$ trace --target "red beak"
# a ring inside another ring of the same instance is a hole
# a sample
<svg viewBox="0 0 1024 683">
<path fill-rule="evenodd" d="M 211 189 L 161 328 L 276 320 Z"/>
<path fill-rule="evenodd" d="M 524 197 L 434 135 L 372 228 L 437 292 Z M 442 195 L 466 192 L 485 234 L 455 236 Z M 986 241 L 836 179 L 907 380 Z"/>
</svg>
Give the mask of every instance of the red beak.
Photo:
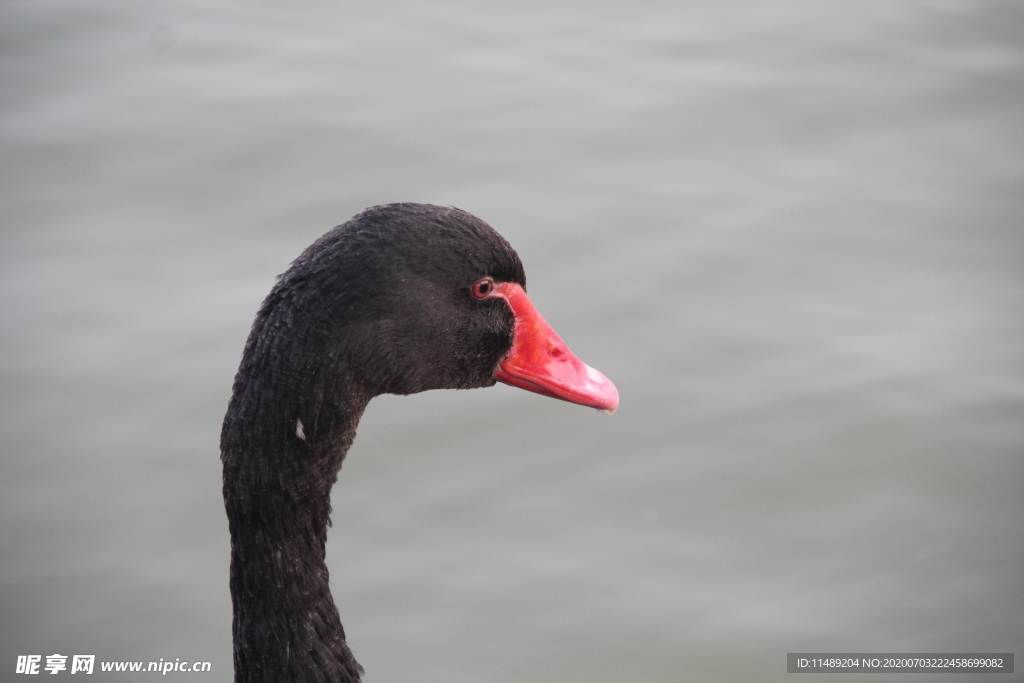
<svg viewBox="0 0 1024 683">
<path fill-rule="evenodd" d="M 513 346 L 509 354 L 499 365 L 494 378 L 504 383 L 550 397 L 614 413 L 619 403 L 617 388 L 602 373 L 586 365 L 572 354 L 563 342 L 535 308 L 520 285 L 506 282 L 497 285 L 494 294 L 507 300 L 515 317 Z"/>
</svg>

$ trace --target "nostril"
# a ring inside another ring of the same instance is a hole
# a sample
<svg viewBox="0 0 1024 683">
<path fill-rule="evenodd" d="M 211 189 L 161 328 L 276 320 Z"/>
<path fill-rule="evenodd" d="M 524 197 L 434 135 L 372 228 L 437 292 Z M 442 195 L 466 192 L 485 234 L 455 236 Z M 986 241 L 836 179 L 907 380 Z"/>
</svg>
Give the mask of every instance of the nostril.
<svg viewBox="0 0 1024 683">
<path fill-rule="evenodd" d="M 557 347 L 552 347 L 549 353 L 551 357 L 557 360 L 563 360 L 565 357 L 565 352 L 561 348 Z"/>
</svg>

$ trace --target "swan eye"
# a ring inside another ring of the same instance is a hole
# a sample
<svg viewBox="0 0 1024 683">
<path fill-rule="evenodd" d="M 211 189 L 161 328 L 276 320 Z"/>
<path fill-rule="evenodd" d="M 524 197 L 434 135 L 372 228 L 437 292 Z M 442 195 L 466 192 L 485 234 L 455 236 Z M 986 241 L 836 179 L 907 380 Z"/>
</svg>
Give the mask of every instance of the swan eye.
<svg viewBox="0 0 1024 683">
<path fill-rule="evenodd" d="M 475 298 L 480 299 L 486 298 L 494 289 L 494 283 L 492 279 L 488 277 L 489 278 L 484 278 L 476 282 L 472 287 L 472 293 Z"/>
</svg>

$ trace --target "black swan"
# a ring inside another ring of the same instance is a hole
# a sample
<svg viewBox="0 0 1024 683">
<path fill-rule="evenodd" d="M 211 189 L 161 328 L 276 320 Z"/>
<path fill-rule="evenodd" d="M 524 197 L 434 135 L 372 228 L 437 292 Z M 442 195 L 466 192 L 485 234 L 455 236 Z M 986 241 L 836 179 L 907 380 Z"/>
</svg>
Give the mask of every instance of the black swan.
<svg viewBox="0 0 1024 683">
<path fill-rule="evenodd" d="M 232 601 L 235 681 L 280 681 L 358 682 L 362 671 L 347 645 L 340 618 L 329 589 L 324 547 L 331 508 L 329 495 L 364 409 L 371 398 L 382 393 L 409 394 L 430 389 L 488 387 L 499 381 L 548 396 L 612 412 L 618 405 L 617 389 L 604 375 L 578 361 L 526 298 L 524 269 L 515 251 L 496 231 L 477 217 L 455 208 L 416 204 L 374 206 L 331 230 L 307 248 L 278 280 L 258 312 L 242 356 L 222 431 L 223 492 L 231 536 L 230 586 Z"/>
</svg>

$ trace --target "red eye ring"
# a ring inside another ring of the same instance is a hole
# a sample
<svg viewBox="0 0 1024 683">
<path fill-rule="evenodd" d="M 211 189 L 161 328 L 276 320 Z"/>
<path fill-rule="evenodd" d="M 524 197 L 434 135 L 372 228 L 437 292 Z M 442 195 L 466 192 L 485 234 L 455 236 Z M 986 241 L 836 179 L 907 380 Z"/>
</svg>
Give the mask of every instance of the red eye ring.
<svg viewBox="0 0 1024 683">
<path fill-rule="evenodd" d="M 471 289 L 473 296 L 477 299 L 483 299 L 490 295 L 494 291 L 495 287 L 494 281 L 489 276 L 476 282 Z"/>
</svg>

